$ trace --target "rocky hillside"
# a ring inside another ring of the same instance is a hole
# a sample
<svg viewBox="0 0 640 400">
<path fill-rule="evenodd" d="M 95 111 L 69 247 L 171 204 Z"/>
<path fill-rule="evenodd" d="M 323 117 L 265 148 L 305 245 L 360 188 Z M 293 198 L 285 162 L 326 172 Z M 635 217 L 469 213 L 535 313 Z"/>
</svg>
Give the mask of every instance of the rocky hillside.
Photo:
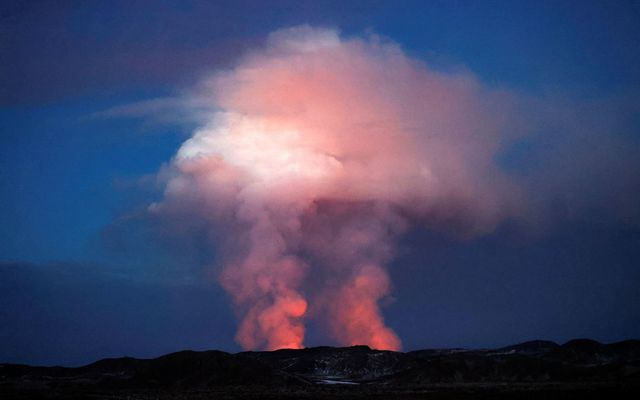
<svg viewBox="0 0 640 400">
<path fill-rule="evenodd" d="M 606 387 L 611 386 L 637 389 L 640 382 L 640 340 L 603 344 L 588 339 L 577 339 L 561 345 L 547 341 L 533 341 L 498 349 L 469 350 L 465 349 L 420 350 L 406 353 L 374 350 L 364 346 L 343 348 L 319 347 L 296 350 L 287 349 L 270 352 L 246 352 L 233 354 L 217 351 L 196 352 L 184 351 L 170 354 L 154 359 L 119 358 L 102 360 L 80 368 L 42 367 L 0 363 L 0 395 L 12 397 L 51 396 L 85 393 L 149 393 L 190 393 L 214 390 L 220 393 L 259 390 L 292 391 L 299 394 L 330 390 L 354 394 L 362 392 L 439 390 L 466 387 L 557 387 L 561 385 Z"/>
</svg>

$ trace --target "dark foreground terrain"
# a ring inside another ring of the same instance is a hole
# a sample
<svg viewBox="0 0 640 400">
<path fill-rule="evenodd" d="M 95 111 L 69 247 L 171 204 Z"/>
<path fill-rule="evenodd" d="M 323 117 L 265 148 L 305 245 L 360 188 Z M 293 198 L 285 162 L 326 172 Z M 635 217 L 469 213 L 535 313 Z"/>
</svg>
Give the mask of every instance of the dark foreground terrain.
<svg viewBox="0 0 640 400">
<path fill-rule="evenodd" d="M 148 360 L 129 358 L 105 359 L 80 368 L 41 367 L 0 363 L 0 399 L 20 398 L 63 399 L 87 398 L 92 399 L 406 399 L 527 399 L 640 398 L 640 339 L 608 344 L 580 338 L 561 345 L 546 341 L 534 341 L 495 350 L 467 350 L 463 349 L 423 350 L 405 353 L 372 350 L 365 346 L 342 348 L 320 347 L 297 350 L 281 350 L 270 352 L 246 352 L 233 354 L 217 351 L 196 352 L 183 351 Z"/>
</svg>

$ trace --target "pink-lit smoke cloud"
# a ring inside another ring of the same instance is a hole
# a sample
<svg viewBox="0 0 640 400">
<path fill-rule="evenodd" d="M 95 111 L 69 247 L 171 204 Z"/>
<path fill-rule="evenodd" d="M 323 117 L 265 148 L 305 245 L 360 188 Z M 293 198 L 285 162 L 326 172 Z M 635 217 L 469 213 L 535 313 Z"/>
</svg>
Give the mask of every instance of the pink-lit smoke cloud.
<svg viewBox="0 0 640 400">
<path fill-rule="evenodd" d="M 172 162 L 164 199 L 150 209 L 158 214 L 187 208 L 221 230 L 224 236 L 216 243 L 223 255 L 219 281 L 232 298 L 241 319 L 236 339 L 246 349 L 300 348 L 304 345 L 305 323 L 309 318 L 322 319 L 337 342 L 345 345 L 364 344 L 380 349 L 401 349 L 401 339 L 385 323 L 379 303 L 392 292 L 387 268 L 394 255 L 398 237 L 416 224 L 426 224 L 470 236 L 489 232 L 513 213 L 514 188 L 496 166 L 494 158 L 509 135 L 511 98 L 508 92 L 486 88 L 467 72 L 441 73 L 407 56 L 397 45 L 376 37 L 344 39 L 335 30 L 300 27 L 273 32 L 266 47 L 245 57 L 235 68 L 215 74 L 201 86 L 195 96 L 200 106 L 210 110 L 205 121 L 181 147 Z"/>
</svg>

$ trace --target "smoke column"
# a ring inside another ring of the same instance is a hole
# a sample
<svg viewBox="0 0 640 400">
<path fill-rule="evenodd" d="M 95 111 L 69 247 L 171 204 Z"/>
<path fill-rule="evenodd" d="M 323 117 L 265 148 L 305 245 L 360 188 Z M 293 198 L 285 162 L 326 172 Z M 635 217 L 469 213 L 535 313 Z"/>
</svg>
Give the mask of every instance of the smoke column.
<svg viewBox="0 0 640 400">
<path fill-rule="evenodd" d="M 152 206 L 152 212 L 174 212 L 187 209 L 209 224 L 223 239 L 211 244 L 223 255 L 218 279 L 231 296 L 241 319 L 236 339 L 246 349 L 303 348 L 306 318 L 322 319 L 334 340 L 344 345 L 365 344 L 378 349 L 400 350 L 402 341 L 384 321 L 379 301 L 389 295 L 392 288 L 387 268 L 393 258 L 399 236 L 418 223 L 468 236 L 489 232 L 510 213 L 511 185 L 493 161 L 507 135 L 510 99 L 507 93 L 483 87 L 469 72 L 442 73 L 406 56 L 396 44 L 375 37 L 342 39 L 337 31 L 304 26 L 273 32 L 265 48 L 247 55 L 234 69 L 216 73 L 191 95 L 211 111 L 209 119 L 181 147 L 173 160 L 163 201 Z"/>
</svg>

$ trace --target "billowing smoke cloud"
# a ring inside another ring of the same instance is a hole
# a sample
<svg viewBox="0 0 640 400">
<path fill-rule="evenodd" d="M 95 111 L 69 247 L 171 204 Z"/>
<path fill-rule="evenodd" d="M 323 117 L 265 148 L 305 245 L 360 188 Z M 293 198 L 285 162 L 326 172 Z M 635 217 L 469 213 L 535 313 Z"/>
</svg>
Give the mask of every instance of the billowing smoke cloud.
<svg viewBox="0 0 640 400">
<path fill-rule="evenodd" d="M 273 32 L 265 49 L 251 54 L 232 70 L 218 73 L 198 88 L 197 100 L 212 111 L 208 120 L 182 145 L 172 163 L 163 201 L 152 206 L 152 212 L 196 215 L 219 233 L 215 244 L 222 255 L 219 281 L 232 297 L 241 319 L 236 339 L 246 349 L 302 348 L 307 318 L 321 318 L 336 341 L 344 345 L 365 344 L 381 349 L 401 349 L 401 340 L 385 322 L 379 304 L 393 289 L 386 268 L 394 256 L 395 240 L 414 224 L 427 224 L 467 236 L 491 232 L 500 221 L 512 214 L 513 187 L 495 165 L 495 155 L 511 132 L 507 132 L 512 100 L 508 93 L 486 88 L 465 72 L 441 74 L 406 56 L 399 47 L 377 37 L 344 39 L 334 30 L 300 27 Z"/>
</svg>

